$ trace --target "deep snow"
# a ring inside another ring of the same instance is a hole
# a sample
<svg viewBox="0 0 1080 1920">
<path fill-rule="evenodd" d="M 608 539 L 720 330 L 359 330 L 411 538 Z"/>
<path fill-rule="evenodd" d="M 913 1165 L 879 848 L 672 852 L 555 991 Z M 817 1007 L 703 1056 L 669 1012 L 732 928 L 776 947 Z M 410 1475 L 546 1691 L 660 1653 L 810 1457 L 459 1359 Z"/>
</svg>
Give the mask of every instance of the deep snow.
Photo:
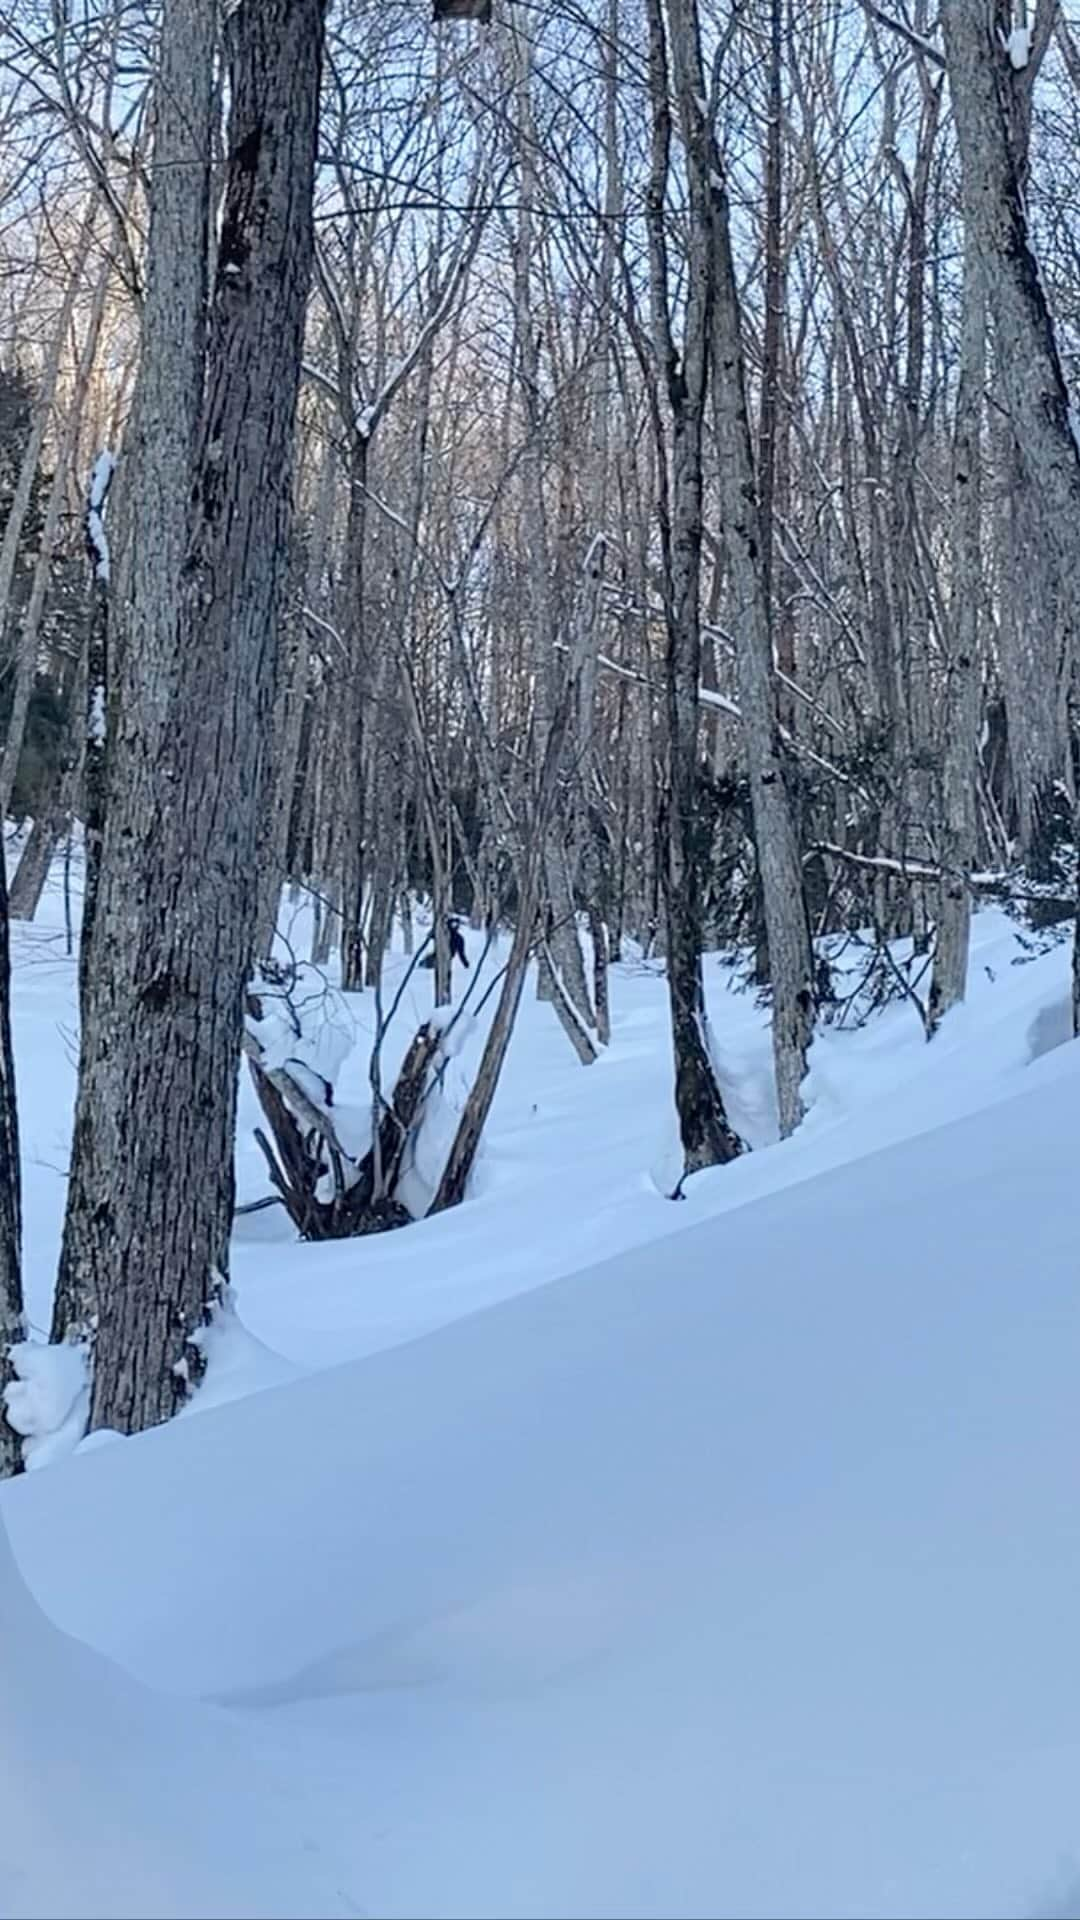
<svg viewBox="0 0 1080 1920">
<path fill-rule="evenodd" d="M 895 1007 L 860 1034 L 826 1033 L 814 1051 L 814 1110 L 798 1138 L 694 1183 L 684 1204 L 664 1200 L 670 1088 L 663 981 L 647 971 L 616 971 L 612 1055 L 582 1070 L 546 1007 L 526 1003 L 473 1200 L 441 1220 L 358 1244 L 298 1249 L 272 1212 L 240 1221 L 234 1275 L 243 1326 L 220 1328 L 203 1411 L 133 1442 L 104 1442 L 3 1489 L 0 1506 L 28 1592 L 0 1556 L 0 1607 L 15 1684 L 0 1694 L 7 1790 L 0 1804 L 0 1913 L 591 1915 L 1024 1915 L 1080 1912 L 1080 1737 L 1076 1186 L 1080 1054 L 1065 1044 L 1069 958 L 1061 951 L 1019 968 L 1012 930 L 996 913 L 977 922 L 971 1000 L 928 1049 L 910 1007 Z M 59 1209 L 70 1086 L 71 967 L 39 927 L 19 939 L 15 1006 L 37 1319 L 44 1319 Z M 716 1039 L 739 1124 L 763 1143 L 772 1133 L 763 1016 L 708 967 Z M 403 1036 L 431 984 L 422 974 L 404 996 Z M 265 1189 L 246 1143 L 239 1166 L 245 1196 Z"/>
</svg>

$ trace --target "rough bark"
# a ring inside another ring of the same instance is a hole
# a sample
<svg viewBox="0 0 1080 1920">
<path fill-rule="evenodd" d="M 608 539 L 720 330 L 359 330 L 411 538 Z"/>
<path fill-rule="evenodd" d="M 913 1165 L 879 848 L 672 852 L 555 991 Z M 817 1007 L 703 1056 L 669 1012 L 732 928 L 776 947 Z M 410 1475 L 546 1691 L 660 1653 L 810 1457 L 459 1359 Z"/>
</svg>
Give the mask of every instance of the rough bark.
<svg viewBox="0 0 1080 1920">
<path fill-rule="evenodd" d="M 10 1023 L 10 973 L 3 837 L 0 832 L 0 1393 L 10 1377 L 8 1349 L 23 1334 L 20 1252 L 20 1173 L 16 1097 Z M 22 1462 L 19 1438 L 3 1417 L 0 1407 L 0 1480 L 19 1471 Z"/>
<path fill-rule="evenodd" d="M 936 940 L 927 1014 L 927 1037 L 933 1036 L 945 1014 L 965 997 L 970 939 L 971 897 L 967 879 L 975 856 L 977 743 L 981 689 L 982 556 L 981 551 L 982 493 L 981 433 L 986 350 L 985 301 L 973 239 L 968 234 L 965 245 L 963 329 L 954 434 L 953 467 L 952 642 L 944 734 L 941 857 L 945 875 L 937 890 Z"/>
<path fill-rule="evenodd" d="M 81 1020 L 79 1085 L 74 1126 L 72 1172 L 52 1323 L 54 1341 L 86 1332 L 98 1312 L 97 1285 L 107 1270 L 107 1249 L 87 1245 L 93 1194 L 104 1186 L 117 1142 L 97 1138 L 97 1084 L 108 1075 L 110 986 L 105 982 L 102 1017 L 88 991 L 95 978 L 91 955 L 109 766 L 123 808 L 137 795 L 143 807 L 156 782 L 166 710 L 178 661 L 177 608 L 205 354 L 206 258 L 213 55 L 216 25 L 215 0 L 174 1 L 163 12 L 156 81 L 149 242 L 140 357 L 121 465 L 113 488 L 110 605 L 96 592 L 87 664 L 88 704 L 94 680 L 105 703 L 106 731 L 98 746 L 93 896 L 83 919 L 80 954 Z M 149 823 L 137 815 L 120 819 L 112 863 L 118 899 L 137 901 L 141 882 L 138 853 Z M 113 686 L 107 686 L 104 653 L 106 611 L 112 616 Z M 120 964 L 118 954 L 108 954 L 110 968 Z"/>
<path fill-rule="evenodd" d="M 96 1315 L 91 1426 L 133 1431 L 170 1416 L 197 1361 L 191 1342 L 225 1273 L 232 1215 L 235 1106 L 245 987 L 255 932 L 259 814 L 290 518 L 294 424 L 312 247 L 312 194 L 323 26 L 322 0 L 242 0 L 227 22 L 231 102 L 225 199 L 175 626 L 154 619 L 160 597 L 174 586 L 167 567 L 147 587 L 146 625 L 164 686 L 122 702 L 122 726 L 110 751 L 109 800 L 64 1252 L 67 1299 Z"/>
<path fill-rule="evenodd" d="M 1070 414 L 1069 398 L 1050 313 L 1028 229 L 1022 178 L 1024 143 L 1017 137 L 1030 97 L 1030 67 L 1015 68 L 1008 52 L 1012 13 L 1005 0 L 946 0 L 942 12 L 946 56 L 961 160 L 965 225 L 978 255 L 988 311 L 993 320 L 996 383 L 1009 416 L 1016 445 L 1019 481 L 1039 535 L 1033 559 L 1039 560 L 1047 599 L 1057 590 L 1063 596 L 1066 627 L 1075 633 L 1080 613 L 1080 451 Z M 1073 1029 L 1080 1033 L 1080 963 L 1074 969 Z"/>
<path fill-rule="evenodd" d="M 82 765 L 84 840 L 84 885 L 79 962 L 80 1013 L 84 1023 L 89 1013 L 88 995 L 107 801 L 107 705 L 109 684 L 110 575 L 108 538 L 104 528 L 105 502 L 111 479 L 111 455 L 107 477 L 99 488 L 93 478 L 85 520 L 87 552 L 91 570 L 91 608 L 86 648 L 85 725 Z"/>
<path fill-rule="evenodd" d="M 765 555 L 747 399 L 740 304 L 731 246 L 729 206 L 722 158 L 704 108 L 705 86 L 696 0 L 671 0 L 673 63 L 692 198 L 698 200 L 711 238 L 715 284 L 710 320 L 712 400 L 719 469 L 719 495 L 734 604 L 738 613 L 736 660 L 744 749 L 750 782 L 756 854 L 761 883 L 772 995 L 772 1035 L 780 1134 L 789 1136 L 803 1115 L 801 1090 L 814 1023 L 814 970 L 797 841 L 784 778 Z"/>
<path fill-rule="evenodd" d="M 667 922 L 667 966 L 675 1067 L 675 1091 L 685 1175 L 733 1159 L 742 1145 L 729 1124 L 710 1056 L 703 989 L 699 832 L 698 694 L 701 666 L 700 599 L 703 481 L 702 446 L 707 387 L 709 333 L 715 296 L 713 237 L 699 193 L 692 204 L 688 243 L 686 300 L 682 352 L 676 350 L 671 323 L 672 298 L 665 226 L 665 205 L 670 166 L 671 127 L 667 41 L 659 0 L 649 0 L 649 54 L 652 156 L 648 201 L 653 348 L 670 415 L 670 473 L 660 506 L 666 648 L 669 784 L 666 859 L 662 872 Z"/>
</svg>

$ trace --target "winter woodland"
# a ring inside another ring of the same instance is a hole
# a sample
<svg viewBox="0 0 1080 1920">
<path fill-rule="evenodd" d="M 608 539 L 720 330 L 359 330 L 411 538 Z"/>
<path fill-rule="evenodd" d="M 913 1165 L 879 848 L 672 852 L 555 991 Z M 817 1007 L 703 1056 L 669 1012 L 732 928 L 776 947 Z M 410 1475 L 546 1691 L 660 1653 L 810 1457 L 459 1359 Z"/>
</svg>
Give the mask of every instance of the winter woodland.
<svg viewBox="0 0 1080 1920">
<path fill-rule="evenodd" d="M 465 1200 L 524 998 L 540 996 L 554 1049 L 573 1050 L 583 1085 L 618 1039 L 608 982 L 619 962 L 654 966 L 667 991 L 679 1155 L 670 1198 L 745 1152 L 703 995 L 703 954 L 723 951 L 770 1020 L 775 1134 L 799 1130 L 822 1030 L 901 1001 L 932 1046 L 966 992 L 972 910 L 997 901 L 1033 944 L 1071 937 L 1076 891 L 1080 445 L 1073 402 L 1080 352 L 1080 29 L 1058 0 L 829 0 L 568 0 L 385 6 L 315 0 L 9 0 L 0 10 L 0 719 L 10 869 L 0 934 L 0 1326 L 12 1421 L 0 1426 L 0 1469 L 21 1469 L 29 1371 L 21 1287 L 18 1123 L 7 999 L 8 933 L 35 919 L 49 875 L 64 872 L 80 1009 L 76 1108 L 49 1341 L 87 1382 L 77 1426 L 131 1433 L 167 1420 L 197 1390 L 230 1272 L 238 1084 L 257 1093 L 265 1193 L 302 1240 L 405 1233 Z M 336 1100 L 351 996 L 367 991 L 378 1007 L 360 1107 Z M 394 1050 L 382 1044 L 400 1003 L 392 952 L 429 1009 Z M 466 1029 L 484 1032 L 467 1089 L 449 1100 L 446 1070 Z"/>
</svg>

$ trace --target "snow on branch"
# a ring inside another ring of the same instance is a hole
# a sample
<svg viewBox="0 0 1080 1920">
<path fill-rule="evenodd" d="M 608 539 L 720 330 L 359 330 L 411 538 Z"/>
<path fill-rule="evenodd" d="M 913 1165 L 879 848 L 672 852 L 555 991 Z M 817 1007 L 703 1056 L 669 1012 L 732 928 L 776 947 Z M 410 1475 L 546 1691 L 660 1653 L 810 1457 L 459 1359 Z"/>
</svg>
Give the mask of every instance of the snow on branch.
<svg viewBox="0 0 1080 1920">
<path fill-rule="evenodd" d="M 96 579 L 104 585 L 108 585 L 110 577 L 110 551 L 105 526 L 105 509 L 116 466 L 115 456 L 106 448 L 97 457 L 89 480 L 85 518 L 85 531 L 88 550 Z"/>
<path fill-rule="evenodd" d="M 1028 25 L 1014 25 L 1009 33 L 1001 35 L 1002 46 L 1014 71 L 1019 72 L 1026 70 L 1030 60 L 1032 49 L 1032 28 Z"/>
</svg>

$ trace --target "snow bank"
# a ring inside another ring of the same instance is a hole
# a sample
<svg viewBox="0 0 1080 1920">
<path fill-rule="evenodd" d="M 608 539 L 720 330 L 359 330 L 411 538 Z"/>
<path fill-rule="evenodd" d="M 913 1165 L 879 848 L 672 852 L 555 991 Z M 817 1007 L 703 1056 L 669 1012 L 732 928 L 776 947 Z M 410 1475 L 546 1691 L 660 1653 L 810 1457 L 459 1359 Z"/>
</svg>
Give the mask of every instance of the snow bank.
<svg viewBox="0 0 1080 1920">
<path fill-rule="evenodd" d="M 27 1341 L 11 1346 L 8 1355 L 17 1378 L 4 1388 L 5 1413 L 10 1426 L 23 1437 L 22 1455 L 26 1468 L 43 1467 L 73 1450 L 85 1433 L 89 1409 L 88 1351 L 85 1344 L 72 1343 L 50 1344 Z"/>
<path fill-rule="evenodd" d="M 0 1642 L 4 1651 L 4 1680 L 0 1695 L 0 1917 L 12 1920 L 192 1920 L 192 1916 L 312 1916 L 360 1912 L 336 1889 L 334 1877 L 298 1830 L 283 1783 L 220 1711 L 156 1698 L 116 1667 L 51 1626 L 27 1593 L 0 1525 Z M 175 1641 L 173 1659 L 183 1660 L 183 1633 Z"/>
<path fill-rule="evenodd" d="M 217 1696 L 258 1753 L 277 1753 L 293 1784 L 292 1819 L 344 1865 L 341 1881 L 381 1916 L 1007 1916 L 1054 1910 L 1080 1861 L 1080 1670 L 1074 1654 L 1080 1566 L 1076 1503 L 1076 1382 L 1080 1368 L 1080 1294 L 1076 1286 L 1075 1171 L 1080 1140 L 1080 1060 L 1071 1046 L 1036 1063 L 1032 1091 L 532 1292 L 411 1343 L 73 1461 L 6 1489 L 1 1503 L 23 1568 L 52 1614 L 154 1685 Z M 177 1700 L 170 1728 L 195 1709 Z"/>
</svg>

